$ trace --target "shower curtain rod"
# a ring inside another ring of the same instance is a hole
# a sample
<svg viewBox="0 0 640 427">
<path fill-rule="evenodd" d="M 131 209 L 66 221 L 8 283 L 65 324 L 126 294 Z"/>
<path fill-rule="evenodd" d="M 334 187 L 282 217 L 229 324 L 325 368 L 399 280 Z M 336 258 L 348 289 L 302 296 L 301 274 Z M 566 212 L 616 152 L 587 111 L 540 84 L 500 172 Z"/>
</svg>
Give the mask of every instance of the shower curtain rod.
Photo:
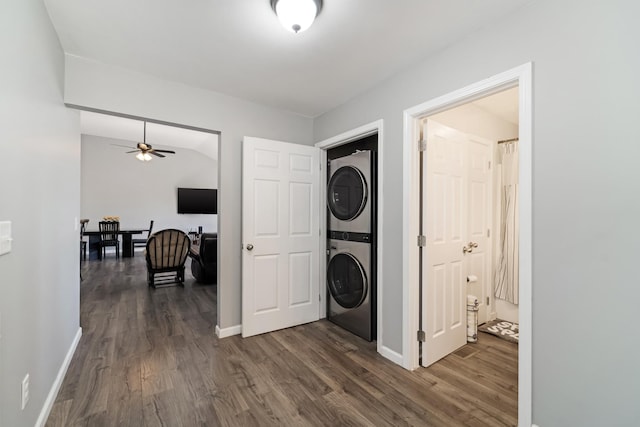
<svg viewBox="0 0 640 427">
<path fill-rule="evenodd" d="M 499 144 L 510 142 L 517 141 L 520 139 L 516 137 L 516 138 L 509 139 L 505 140 L 500 140 L 496 142 Z"/>
</svg>

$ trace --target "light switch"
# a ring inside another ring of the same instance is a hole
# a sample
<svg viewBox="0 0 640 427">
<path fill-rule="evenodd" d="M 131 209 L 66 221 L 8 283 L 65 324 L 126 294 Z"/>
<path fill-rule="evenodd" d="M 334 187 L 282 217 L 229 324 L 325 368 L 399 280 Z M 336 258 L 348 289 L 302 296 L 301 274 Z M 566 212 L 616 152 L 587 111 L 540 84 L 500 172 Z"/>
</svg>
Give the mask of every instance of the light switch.
<svg viewBox="0 0 640 427">
<path fill-rule="evenodd" d="M 11 230 L 11 221 L 0 221 L 0 256 L 11 252 L 12 243 Z"/>
</svg>

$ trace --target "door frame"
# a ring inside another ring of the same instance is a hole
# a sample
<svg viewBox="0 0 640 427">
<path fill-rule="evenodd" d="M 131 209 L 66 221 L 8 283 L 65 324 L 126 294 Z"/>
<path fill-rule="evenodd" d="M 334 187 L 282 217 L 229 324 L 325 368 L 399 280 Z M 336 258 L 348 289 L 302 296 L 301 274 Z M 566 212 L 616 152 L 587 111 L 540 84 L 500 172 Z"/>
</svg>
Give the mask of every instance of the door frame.
<svg viewBox="0 0 640 427">
<path fill-rule="evenodd" d="M 411 371 L 419 367 L 417 332 L 420 328 L 418 308 L 419 290 L 419 251 L 416 243 L 419 227 L 419 163 L 417 154 L 419 147 L 419 125 L 422 118 L 429 116 L 515 86 L 519 87 L 519 141 L 520 167 L 519 171 L 520 257 L 519 284 L 520 288 L 519 321 L 518 390 L 518 425 L 531 425 L 532 417 L 532 142 L 532 63 L 529 62 L 405 110 L 403 124 L 404 131 L 403 142 L 403 189 L 403 247 L 406 252 L 403 258 L 403 355 L 402 366 Z"/>
<path fill-rule="evenodd" d="M 383 242 L 384 204 L 383 192 L 380 190 L 383 184 L 383 162 L 383 150 L 384 146 L 383 139 L 383 120 L 381 119 L 347 131 L 335 136 L 321 141 L 314 145 L 320 149 L 321 174 L 320 187 L 321 207 L 326 205 L 327 184 L 326 180 L 327 172 L 327 150 L 334 148 L 376 133 L 378 137 L 377 148 L 378 152 L 377 163 L 378 192 L 377 197 L 377 227 L 376 231 L 377 245 L 376 263 L 377 267 L 376 282 L 376 334 L 377 352 L 399 364 L 398 358 L 402 357 L 384 345 L 384 336 L 382 328 L 383 286 L 383 266 L 382 262 L 384 246 Z M 326 292 L 322 290 L 326 288 L 326 238 L 321 238 L 327 234 L 327 209 L 320 208 L 320 265 L 319 269 L 320 275 L 320 318 L 326 318 Z"/>
</svg>

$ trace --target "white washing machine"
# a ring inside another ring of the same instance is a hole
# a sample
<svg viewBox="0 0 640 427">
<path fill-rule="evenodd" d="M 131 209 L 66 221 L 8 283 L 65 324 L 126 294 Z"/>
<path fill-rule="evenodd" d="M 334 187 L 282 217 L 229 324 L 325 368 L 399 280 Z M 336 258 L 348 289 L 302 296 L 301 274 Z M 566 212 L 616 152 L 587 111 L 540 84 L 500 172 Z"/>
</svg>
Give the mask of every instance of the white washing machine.
<svg viewBox="0 0 640 427">
<path fill-rule="evenodd" d="M 371 271 L 371 244 L 366 242 L 341 240 L 329 238 L 329 260 L 327 266 L 328 307 L 327 318 L 334 323 L 371 342 L 375 337 L 375 293 Z M 342 232 L 330 232 L 330 237 L 338 237 Z"/>
<path fill-rule="evenodd" d="M 372 173 L 372 154 L 370 150 L 365 151 L 357 151 L 352 154 L 329 161 L 329 179 L 327 187 L 327 203 L 329 211 L 329 230 L 350 233 L 372 233 L 372 197 L 371 193 Z"/>
</svg>

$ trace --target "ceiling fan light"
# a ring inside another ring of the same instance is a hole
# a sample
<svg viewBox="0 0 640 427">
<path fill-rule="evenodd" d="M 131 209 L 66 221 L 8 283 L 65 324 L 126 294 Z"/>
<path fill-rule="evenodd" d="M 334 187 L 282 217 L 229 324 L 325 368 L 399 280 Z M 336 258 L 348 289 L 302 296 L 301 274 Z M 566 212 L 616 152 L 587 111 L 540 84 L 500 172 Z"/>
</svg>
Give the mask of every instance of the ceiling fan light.
<svg viewBox="0 0 640 427">
<path fill-rule="evenodd" d="M 145 152 L 139 152 L 135 157 L 139 160 L 145 162 L 143 161 L 148 161 L 152 160 L 152 156 Z"/>
<path fill-rule="evenodd" d="M 304 31 L 310 27 L 318 14 L 322 6 L 321 0 L 271 0 L 272 6 L 282 25 L 288 30 L 292 32 L 297 33 Z"/>
</svg>

